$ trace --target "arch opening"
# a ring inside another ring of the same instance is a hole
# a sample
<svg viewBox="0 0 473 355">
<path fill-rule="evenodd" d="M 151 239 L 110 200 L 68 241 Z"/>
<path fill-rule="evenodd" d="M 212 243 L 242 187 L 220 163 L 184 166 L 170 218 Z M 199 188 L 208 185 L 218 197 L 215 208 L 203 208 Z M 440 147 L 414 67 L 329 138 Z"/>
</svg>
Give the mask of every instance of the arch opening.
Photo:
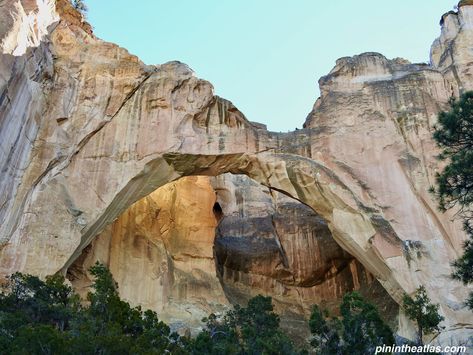
<svg viewBox="0 0 473 355">
<path fill-rule="evenodd" d="M 312 304 L 321 303 L 335 312 L 344 293 L 354 290 L 360 290 L 375 303 L 379 302 L 392 322 L 397 312 L 397 307 L 379 283 L 355 258 L 338 246 L 334 240 L 325 220 L 306 205 L 262 185 L 244 175 L 223 174 L 216 177 L 200 176 L 184 177 L 160 187 L 131 206 L 94 238 L 67 270 L 67 275 L 78 292 L 85 296 L 91 281 L 86 269 L 98 260 L 108 265 L 117 281 L 122 296 L 133 304 L 153 309 L 176 330 L 196 332 L 202 325 L 200 320 L 212 312 L 223 312 L 232 304 L 243 304 L 251 297 L 261 293 L 273 297 L 276 309 L 281 315 L 282 325 L 295 339 L 302 340 L 307 336 L 306 322 Z"/>
</svg>

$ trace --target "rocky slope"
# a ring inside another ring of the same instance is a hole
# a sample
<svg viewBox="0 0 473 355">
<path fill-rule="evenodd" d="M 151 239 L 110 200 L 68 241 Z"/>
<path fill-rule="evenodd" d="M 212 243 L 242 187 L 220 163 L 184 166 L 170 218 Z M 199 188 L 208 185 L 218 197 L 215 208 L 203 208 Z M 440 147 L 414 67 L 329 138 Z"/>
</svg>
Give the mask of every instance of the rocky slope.
<svg viewBox="0 0 473 355">
<path fill-rule="evenodd" d="M 303 307 L 314 300 L 336 301 L 345 290 L 379 283 L 396 302 L 423 283 L 434 301 L 440 303 L 446 329 L 435 341 L 471 335 L 473 318 L 462 302 L 469 290 L 450 279 L 450 262 L 460 254 L 464 236 L 459 222 L 451 223 L 452 213 L 440 214 L 428 190 L 439 167 L 431 135 L 437 112 L 445 108 L 449 98 L 473 87 L 472 69 L 473 5 L 463 0 L 458 11 L 443 15 L 441 36 L 432 45 L 431 64 L 413 64 L 401 59 L 389 60 L 375 52 L 338 60 L 334 69 L 319 81 L 321 93 L 302 130 L 286 134 L 267 132 L 262 125 L 250 123 L 230 102 L 213 95 L 212 84 L 197 78 L 186 65 L 176 62 L 150 67 L 122 48 L 94 37 L 90 28 L 65 0 L 12 0 L 0 9 L 0 40 L 2 51 L 0 65 L 0 274 L 4 276 L 18 269 L 43 276 L 59 271 L 70 274 L 79 289 L 88 281 L 84 269 L 97 253 L 109 263 L 127 297 L 189 321 L 197 316 L 183 316 L 181 305 L 197 305 L 203 286 L 211 293 L 199 310 L 241 300 L 257 289 L 273 294 L 287 309 Z M 205 177 L 176 181 L 183 176 L 218 176 L 226 173 L 243 174 L 269 189 L 272 199 L 248 181 L 219 177 L 212 182 L 217 198 Z M 412 328 L 400 312 L 398 320 L 399 334 L 409 336 Z M 181 212 L 177 200 L 189 201 L 192 196 L 203 196 Z M 274 197 L 275 190 L 298 202 Z M 156 211 L 162 208 L 168 212 L 169 222 Z M 166 235 L 161 228 L 168 223 L 173 225 Z M 215 259 L 212 249 L 216 223 Z M 238 205 L 251 207 L 240 213 Z M 191 182 L 196 187 L 178 188 Z"/>
</svg>

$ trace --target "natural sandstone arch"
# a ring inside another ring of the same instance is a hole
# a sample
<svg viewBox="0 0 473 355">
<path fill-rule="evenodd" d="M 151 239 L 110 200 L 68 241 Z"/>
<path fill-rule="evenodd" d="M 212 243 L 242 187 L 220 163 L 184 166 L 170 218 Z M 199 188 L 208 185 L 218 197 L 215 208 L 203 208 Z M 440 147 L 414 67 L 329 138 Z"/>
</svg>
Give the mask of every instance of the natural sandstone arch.
<svg viewBox="0 0 473 355">
<path fill-rule="evenodd" d="M 405 262 L 400 241 L 379 212 L 365 206 L 334 172 L 318 161 L 304 156 L 310 154 L 311 129 L 280 135 L 271 133 L 251 123 L 229 102 L 213 95 L 211 83 L 196 78 L 187 66 L 173 61 L 147 72 L 143 79 L 139 80 L 124 99 L 110 115 L 91 120 L 73 143 L 67 155 L 51 160 L 44 172 L 36 180 L 23 200 L 25 213 L 16 223 L 8 243 L 2 250 L 2 273 L 7 274 L 15 270 L 41 270 L 42 275 L 50 274 L 67 267 L 102 229 L 133 203 L 163 185 L 184 176 L 195 175 L 220 175 L 228 172 L 247 175 L 259 183 L 279 191 L 309 206 L 326 220 L 336 241 L 376 276 L 393 298 L 399 301 L 403 291 L 415 284 L 404 275 L 394 275 L 384 258 L 383 250 L 388 249 L 388 257 L 397 256 L 397 264 Z M 62 105 L 64 98 L 59 96 L 57 105 Z M 99 109 L 93 106 L 84 113 Z"/>
<path fill-rule="evenodd" d="M 186 65 L 175 62 L 154 66 L 146 65 L 122 48 L 97 39 L 66 0 L 57 0 L 57 8 L 62 21 L 44 32 L 49 38 L 23 57 L 3 56 L 7 95 L 0 112 L 2 140 L 2 177 L 0 185 L 0 277 L 16 271 L 30 272 L 44 276 L 65 268 L 96 233 L 139 197 L 165 183 L 186 175 L 230 172 L 243 173 L 310 206 L 327 220 L 336 240 L 378 277 L 391 295 L 398 300 L 401 291 L 411 292 L 420 284 L 425 284 L 433 300 L 440 303 L 448 327 L 471 325 L 471 316 L 462 304 L 467 292 L 466 288 L 451 280 L 449 263 L 461 253 L 461 242 L 465 237 L 459 225 L 451 223 L 449 214 L 440 215 L 426 189 L 438 167 L 430 131 L 436 115 L 451 95 L 471 86 L 469 54 L 464 50 L 471 37 L 471 6 L 461 6 L 459 14 L 445 16 L 442 36 L 432 47 L 432 65 L 410 64 L 403 60 L 389 60 L 375 52 L 339 60 L 332 72 L 320 81 L 322 93 L 305 125 L 306 129 L 284 134 L 269 132 L 260 125 L 250 123 L 230 102 L 214 96 L 211 84 L 197 78 Z M 48 0 L 52 10 L 56 2 Z"/>
<path fill-rule="evenodd" d="M 400 248 L 399 241 L 377 230 L 373 222 L 374 218 L 357 212 L 359 203 L 351 192 L 324 166 L 312 160 L 294 155 L 262 153 L 253 155 L 239 154 L 216 156 L 169 153 L 148 163 L 141 172 L 130 180 L 128 184 L 119 192 L 111 203 L 81 237 L 81 243 L 63 267 L 68 267 L 80 253 L 105 226 L 118 217 L 121 212 L 135 202 L 160 187 L 183 176 L 200 175 L 217 176 L 226 173 L 244 174 L 265 186 L 283 193 L 305 204 L 326 219 L 336 241 L 346 250 L 360 260 L 369 271 L 373 273 L 388 290 L 399 301 L 402 294 L 402 289 L 381 257 L 374 249 L 365 247 L 373 237 L 392 238 L 388 242 Z"/>
<path fill-rule="evenodd" d="M 306 204 L 327 220 L 334 237 L 341 246 L 358 259 L 381 281 L 393 298 L 398 299 L 402 289 L 379 254 L 370 245 L 373 239 L 385 237 L 399 250 L 398 241 L 375 226 L 381 218 L 362 205 L 337 176 L 322 164 L 298 154 L 309 152 L 310 130 L 284 135 L 274 135 L 252 124 L 229 102 L 213 95 L 212 86 L 206 81 L 198 79 L 186 65 L 172 62 L 150 70 L 130 89 L 128 94 L 115 110 L 106 109 L 110 114 L 90 120 L 78 134 L 67 154 L 51 160 L 43 173 L 37 177 L 23 199 L 23 206 L 17 212 L 28 211 L 2 227 L 9 241 L 2 249 L 2 273 L 7 274 L 15 270 L 40 270 L 43 275 L 53 273 L 62 268 L 67 268 L 84 247 L 108 224 L 133 203 L 161 186 L 182 176 L 197 175 L 218 175 L 229 172 L 247 175 L 262 184 L 282 192 Z M 85 107 L 75 114 L 81 117 L 100 107 Z M 68 126 L 68 119 L 58 128 L 45 126 L 46 132 Z M 64 96 L 57 96 L 58 102 L 50 107 L 63 105 Z"/>
<path fill-rule="evenodd" d="M 306 320 L 314 303 L 323 305 L 337 314 L 339 303 L 345 292 L 357 290 L 370 300 L 375 302 L 396 330 L 398 307 L 385 290 L 361 264 L 334 241 L 325 221 L 310 208 L 291 198 L 261 185 L 244 175 L 226 174 L 217 177 L 197 176 L 184 177 L 163 186 L 136 202 L 94 238 L 67 270 L 67 276 L 76 290 L 84 297 L 93 281 L 88 270 L 97 260 L 108 266 L 118 284 L 121 296 L 132 304 L 155 310 L 172 327 L 193 332 L 201 326 L 200 320 L 209 313 L 220 312 L 231 304 L 245 304 L 252 295 L 263 294 L 272 297 L 276 311 L 281 317 L 282 324 L 298 341 L 305 341 Z"/>
</svg>

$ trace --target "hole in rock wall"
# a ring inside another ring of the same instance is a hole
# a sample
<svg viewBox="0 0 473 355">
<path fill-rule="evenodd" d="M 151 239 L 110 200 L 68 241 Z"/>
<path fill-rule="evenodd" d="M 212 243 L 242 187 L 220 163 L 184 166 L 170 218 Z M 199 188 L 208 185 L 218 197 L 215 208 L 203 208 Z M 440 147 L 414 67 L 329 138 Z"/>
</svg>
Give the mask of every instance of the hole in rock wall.
<svg viewBox="0 0 473 355">
<path fill-rule="evenodd" d="M 92 281 L 87 269 L 98 260 L 108 265 L 118 284 L 121 296 L 132 304 L 155 310 L 173 329 L 194 333 L 202 326 L 201 319 L 210 313 L 224 312 L 232 304 L 244 304 L 250 297 L 260 294 L 272 296 L 276 311 L 281 315 L 282 326 L 297 340 L 302 341 L 308 334 L 307 320 L 312 303 L 321 304 L 335 312 L 344 293 L 357 289 L 381 308 L 381 313 L 394 325 L 398 308 L 381 286 L 364 267 L 334 241 L 325 221 L 307 206 L 280 193 L 272 191 L 243 175 L 224 174 L 216 177 L 198 176 L 185 177 L 161 187 L 129 208 L 92 241 L 67 271 L 67 276 L 77 291 L 85 297 Z"/>
<path fill-rule="evenodd" d="M 224 217 L 222 208 L 218 202 L 215 202 L 213 209 L 214 214 L 218 223 L 219 222 L 222 220 L 223 216 Z"/>
</svg>

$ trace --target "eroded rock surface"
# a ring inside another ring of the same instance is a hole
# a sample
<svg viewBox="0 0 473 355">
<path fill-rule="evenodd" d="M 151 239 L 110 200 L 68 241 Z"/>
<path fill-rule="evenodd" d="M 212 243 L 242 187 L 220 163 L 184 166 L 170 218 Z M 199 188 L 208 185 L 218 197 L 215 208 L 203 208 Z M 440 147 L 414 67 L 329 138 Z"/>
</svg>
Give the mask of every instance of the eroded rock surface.
<svg viewBox="0 0 473 355">
<path fill-rule="evenodd" d="M 100 233 L 68 270 L 68 277 L 74 287 L 84 298 L 92 282 L 88 269 L 98 261 L 108 266 L 119 286 L 120 296 L 135 306 L 141 305 L 143 308 L 155 310 L 159 316 L 174 328 L 184 330 L 190 328 L 194 333 L 202 327 L 201 319 L 213 312 L 220 312 L 226 309 L 228 303 L 216 273 L 213 248 L 217 219 L 213 212 L 216 196 L 208 177 L 187 177 L 164 186 L 134 204 L 123 213 L 115 222 Z"/>
<path fill-rule="evenodd" d="M 333 314 L 338 314 L 338 309 L 341 299 L 345 293 L 356 290 L 378 305 L 386 320 L 396 326 L 397 305 L 377 281 L 355 258 L 339 247 L 333 238 L 326 221 L 305 205 L 276 191 L 266 188 L 245 176 L 225 174 L 216 178 L 211 182 L 217 194 L 217 202 L 222 209 L 222 217 L 217 229 L 215 244 L 215 254 L 217 266 L 217 273 L 230 303 L 245 304 L 249 298 L 258 294 L 270 295 L 281 318 L 283 327 L 295 338 L 300 340 L 309 336 L 307 324 L 312 305 L 319 304 L 326 308 Z"/>
<path fill-rule="evenodd" d="M 9 54 L 17 56 L 24 55 L 29 48 L 38 47 L 48 34 L 50 26 L 59 21 L 59 17 L 55 10 L 55 0 L 4 0 L 1 5 L 2 9 L 0 28 L 0 50 L 2 54 Z"/>
<path fill-rule="evenodd" d="M 47 26 L 47 36 L 40 31 L 36 41 L 28 41 L 24 52 L 10 49 L 1 53 L 0 76 L 0 242 L 0 274 L 4 276 L 18 270 L 43 276 L 59 271 L 65 272 L 98 235 L 134 203 L 164 185 L 185 176 L 198 175 L 245 174 L 259 183 L 300 201 L 314 210 L 325 222 L 337 244 L 361 263 L 398 303 L 404 292 L 411 292 L 420 284 L 424 284 L 433 300 L 440 303 L 447 332 L 468 333 L 473 321 L 463 302 L 469 290 L 450 278 L 450 264 L 461 252 L 461 244 L 465 237 L 459 223 L 451 223 L 452 213 L 440 214 L 428 190 L 438 169 L 437 154 L 431 135 L 437 112 L 445 108 L 450 97 L 472 87 L 473 6 L 463 1 L 458 11 L 443 15 L 441 36 L 432 47 L 432 64 L 411 64 L 401 59 L 389 60 L 375 52 L 338 60 L 334 70 L 320 80 L 321 94 L 301 131 L 285 134 L 270 133 L 260 125 L 250 123 L 230 102 L 215 96 L 211 84 L 196 77 L 186 65 L 176 62 L 150 67 L 122 48 L 93 37 L 90 28 L 65 0 L 57 0 L 55 10 L 44 0 L 11 2 L 23 6 L 34 19 L 41 10 L 44 18 L 55 19 L 58 13 L 61 20 Z M 0 7 L 0 17 L 12 23 L 0 29 L 3 37 L 22 24 L 25 16 L 16 16 L 11 6 Z M 400 333 L 408 336 L 410 325 L 400 318 Z M 305 280 L 305 270 L 297 270 L 295 279 Z"/>
<path fill-rule="evenodd" d="M 230 304 L 245 304 L 250 297 L 260 294 L 271 296 L 285 328 L 300 342 L 309 337 L 307 323 L 312 304 L 321 304 L 336 315 L 340 301 L 346 292 L 358 290 L 378 305 L 387 320 L 396 325 L 397 305 L 369 272 L 334 241 L 325 221 L 308 207 L 275 191 L 271 191 L 245 176 L 226 174 L 211 180 L 207 177 L 186 177 L 162 187 L 134 204 L 92 242 L 68 270 L 68 278 L 84 298 L 92 282 L 87 270 L 98 260 L 109 267 L 118 283 L 121 296 L 133 304 L 154 310 L 174 328 L 195 333 L 202 327 L 201 319 L 212 312 L 218 313 L 227 309 Z"/>
</svg>

